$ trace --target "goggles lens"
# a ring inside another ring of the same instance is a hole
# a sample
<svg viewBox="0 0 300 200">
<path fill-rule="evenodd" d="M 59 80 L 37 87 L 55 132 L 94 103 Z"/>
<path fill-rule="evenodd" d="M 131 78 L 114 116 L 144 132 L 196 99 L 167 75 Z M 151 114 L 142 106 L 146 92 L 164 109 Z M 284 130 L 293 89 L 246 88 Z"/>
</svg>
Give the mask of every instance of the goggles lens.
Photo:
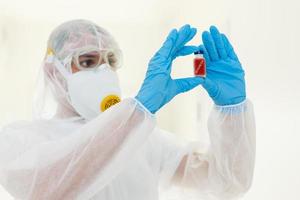
<svg viewBox="0 0 300 200">
<path fill-rule="evenodd" d="M 87 70 L 92 69 L 97 67 L 101 64 L 102 58 L 100 52 L 96 51 L 90 51 L 92 52 L 87 52 L 80 54 L 76 57 L 76 63 L 78 67 L 79 68 L 83 70 Z"/>
<path fill-rule="evenodd" d="M 105 63 L 109 65 L 114 68 L 118 68 L 121 64 L 121 52 L 120 50 L 104 49 L 91 48 L 89 47 L 90 48 L 85 48 L 78 51 L 74 54 L 72 56 L 73 61 L 76 65 L 78 69 L 83 70 L 93 70 L 98 67 L 102 64 Z M 120 59 L 117 59 L 118 56 Z"/>
</svg>

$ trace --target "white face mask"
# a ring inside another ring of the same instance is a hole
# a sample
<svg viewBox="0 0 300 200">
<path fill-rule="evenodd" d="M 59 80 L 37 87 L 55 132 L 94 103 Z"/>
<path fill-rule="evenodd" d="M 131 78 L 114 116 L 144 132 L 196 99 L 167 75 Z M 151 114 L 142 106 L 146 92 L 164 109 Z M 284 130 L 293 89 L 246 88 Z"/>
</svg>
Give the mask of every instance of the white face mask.
<svg viewBox="0 0 300 200">
<path fill-rule="evenodd" d="M 107 64 L 103 64 L 96 69 L 89 71 L 80 71 L 73 74 L 67 78 L 67 83 L 70 100 L 72 105 L 77 112 L 83 117 L 88 120 L 92 119 L 96 117 L 107 109 L 111 106 L 119 102 L 120 102 L 121 92 L 119 84 L 119 80 L 116 72 L 111 69 Z"/>
<path fill-rule="evenodd" d="M 121 92 L 119 84 L 119 80 L 116 72 L 111 69 L 111 67 L 106 64 L 101 65 L 95 69 L 91 70 L 81 71 L 71 74 L 65 68 L 56 58 L 54 61 L 55 65 L 65 78 L 67 83 L 68 92 L 71 104 L 78 114 L 80 114 L 84 119 L 90 120 L 96 117 L 107 109 L 111 106 L 119 102 L 121 97 Z"/>
</svg>

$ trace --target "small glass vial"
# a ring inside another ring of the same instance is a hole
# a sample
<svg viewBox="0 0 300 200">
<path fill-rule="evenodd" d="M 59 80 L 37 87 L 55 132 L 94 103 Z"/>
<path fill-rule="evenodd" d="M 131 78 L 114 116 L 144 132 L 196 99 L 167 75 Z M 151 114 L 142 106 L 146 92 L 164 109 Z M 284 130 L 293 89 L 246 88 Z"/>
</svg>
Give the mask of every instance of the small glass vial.
<svg viewBox="0 0 300 200">
<path fill-rule="evenodd" d="M 205 79 L 206 75 L 206 65 L 205 60 L 203 56 L 203 52 L 204 51 L 200 50 L 196 52 L 194 52 L 195 57 L 194 60 L 194 75 L 197 76 L 204 77 Z"/>
</svg>

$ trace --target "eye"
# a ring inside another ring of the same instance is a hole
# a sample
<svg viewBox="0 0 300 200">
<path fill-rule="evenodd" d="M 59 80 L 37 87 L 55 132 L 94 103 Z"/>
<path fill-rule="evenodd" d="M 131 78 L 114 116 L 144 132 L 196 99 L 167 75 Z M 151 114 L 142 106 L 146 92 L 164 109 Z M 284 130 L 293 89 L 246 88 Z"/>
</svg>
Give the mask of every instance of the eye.
<svg viewBox="0 0 300 200">
<path fill-rule="evenodd" d="M 98 54 L 93 54 L 89 53 L 91 54 L 85 54 L 78 57 L 78 62 L 81 67 L 86 68 L 92 68 L 97 66 L 98 64 L 99 66 L 100 60 L 100 55 Z"/>
<path fill-rule="evenodd" d="M 79 62 L 80 66 L 85 68 L 89 68 L 94 67 L 99 63 L 94 59 L 84 59 L 80 61 Z"/>
</svg>

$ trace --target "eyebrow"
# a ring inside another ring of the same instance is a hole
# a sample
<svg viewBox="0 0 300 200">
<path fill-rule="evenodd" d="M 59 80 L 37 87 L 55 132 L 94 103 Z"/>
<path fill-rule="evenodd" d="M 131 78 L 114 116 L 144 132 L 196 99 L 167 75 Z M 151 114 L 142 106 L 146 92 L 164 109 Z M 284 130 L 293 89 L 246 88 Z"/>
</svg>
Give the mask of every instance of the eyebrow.
<svg viewBox="0 0 300 200">
<path fill-rule="evenodd" d="M 99 56 L 95 54 L 93 55 L 89 54 L 86 54 L 78 56 L 81 58 L 82 57 L 97 57 Z"/>
</svg>

